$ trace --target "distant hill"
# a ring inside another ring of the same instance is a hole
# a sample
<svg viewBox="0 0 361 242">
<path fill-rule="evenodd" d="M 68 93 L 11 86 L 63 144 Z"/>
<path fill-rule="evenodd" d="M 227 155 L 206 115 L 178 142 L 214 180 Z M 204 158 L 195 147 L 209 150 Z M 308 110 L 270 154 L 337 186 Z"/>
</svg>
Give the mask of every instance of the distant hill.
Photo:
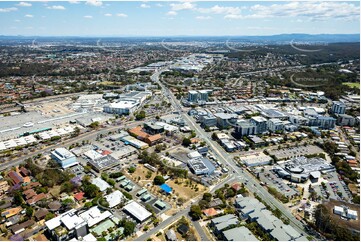
<svg viewBox="0 0 361 242">
<path fill-rule="evenodd" d="M 165 39 L 170 42 L 175 41 L 207 41 L 222 42 L 229 40 L 233 42 L 240 41 L 266 43 L 271 44 L 278 43 L 276 44 L 289 43 L 290 41 L 299 42 L 320 42 L 333 43 L 360 42 L 360 34 L 314 34 L 316 35 L 309 34 L 296 33 L 292 34 L 284 34 L 264 36 L 154 36 L 114 37 L 105 37 L 91 36 L 87 37 L 75 36 L 59 36 L 54 37 L 50 36 L 8 36 L 0 35 L 0 41 L 27 41 L 36 39 L 38 41 L 52 41 L 50 40 L 58 41 L 67 40 L 86 41 L 95 40 L 100 38 L 104 41 L 149 41 L 158 42 Z"/>
</svg>

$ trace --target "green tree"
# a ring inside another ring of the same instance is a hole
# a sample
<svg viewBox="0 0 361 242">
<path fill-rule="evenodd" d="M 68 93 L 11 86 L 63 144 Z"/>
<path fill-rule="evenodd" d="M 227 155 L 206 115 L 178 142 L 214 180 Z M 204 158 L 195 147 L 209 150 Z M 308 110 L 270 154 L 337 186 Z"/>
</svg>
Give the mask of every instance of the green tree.
<svg viewBox="0 0 361 242">
<path fill-rule="evenodd" d="M 27 207 L 26 210 L 26 216 L 30 218 L 33 216 L 34 211 L 32 207 Z"/>
<path fill-rule="evenodd" d="M 163 176 L 156 176 L 154 179 L 154 184 L 157 185 L 161 185 L 165 183 L 165 180 Z"/>
<path fill-rule="evenodd" d="M 196 220 L 200 219 L 202 215 L 202 211 L 200 206 L 198 205 L 192 205 L 190 209 L 189 215 L 191 216 L 193 220 Z"/>
<path fill-rule="evenodd" d="M 186 147 L 190 146 L 191 142 L 190 138 L 184 137 L 182 141 L 182 145 Z"/>
<path fill-rule="evenodd" d="M 84 187 L 84 191 L 85 195 L 89 198 L 93 198 L 97 196 L 100 192 L 99 188 L 96 185 L 92 184 L 88 184 L 90 185 L 85 185 Z"/>
</svg>

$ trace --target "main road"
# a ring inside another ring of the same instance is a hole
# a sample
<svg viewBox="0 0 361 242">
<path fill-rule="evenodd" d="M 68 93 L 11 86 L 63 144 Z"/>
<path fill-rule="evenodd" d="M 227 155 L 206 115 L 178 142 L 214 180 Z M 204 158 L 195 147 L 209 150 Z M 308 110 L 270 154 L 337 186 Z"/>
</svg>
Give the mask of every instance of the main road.
<svg viewBox="0 0 361 242">
<path fill-rule="evenodd" d="M 193 119 L 183 112 L 181 105 L 178 102 L 175 97 L 164 84 L 160 82 L 159 77 L 166 68 L 164 68 L 155 72 L 151 77 L 152 81 L 158 83 L 162 89 L 162 91 L 169 100 L 174 108 L 178 111 L 183 118 L 188 124 L 198 135 L 201 138 L 208 144 L 216 155 L 219 161 L 226 165 L 230 171 L 232 173 L 236 174 L 238 179 L 242 181 L 247 181 L 245 184 L 247 189 L 255 193 L 260 197 L 268 204 L 272 207 L 280 210 L 284 217 L 290 220 L 290 224 L 302 234 L 306 235 L 307 234 L 305 230 L 304 225 L 293 216 L 288 209 L 264 189 L 259 183 L 252 175 L 240 168 L 238 168 L 230 156 L 217 143 L 210 138 L 204 130 L 197 125 Z"/>
</svg>

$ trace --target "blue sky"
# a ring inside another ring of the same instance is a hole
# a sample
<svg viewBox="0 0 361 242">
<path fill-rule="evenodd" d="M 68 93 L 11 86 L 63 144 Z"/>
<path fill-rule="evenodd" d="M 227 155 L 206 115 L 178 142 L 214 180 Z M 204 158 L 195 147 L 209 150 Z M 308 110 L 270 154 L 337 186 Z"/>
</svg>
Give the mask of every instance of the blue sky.
<svg viewBox="0 0 361 242">
<path fill-rule="evenodd" d="M 206 35 L 216 36 L 231 35 L 268 35 L 288 33 L 329 34 L 340 34 L 359 33 L 360 27 L 360 8 L 359 1 L 321 1 L 317 2 L 275 1 L 182 1 L 175 2 L 165 1 L 103 1 L 92 0 L 88 1 L 0 1 L 0 35 L 77 36 L 162 36 L 185 35 L 195 36 Z"/>
</svg>

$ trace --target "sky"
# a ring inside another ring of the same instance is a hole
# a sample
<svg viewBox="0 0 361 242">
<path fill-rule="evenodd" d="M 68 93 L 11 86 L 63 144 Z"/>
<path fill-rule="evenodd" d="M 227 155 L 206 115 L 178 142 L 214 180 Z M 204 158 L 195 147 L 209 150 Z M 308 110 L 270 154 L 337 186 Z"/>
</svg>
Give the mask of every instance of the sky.
<svg viewBox="0 0 361 242">
<path fill-rule="evenodd" d="M 49 36 L 184 36 L 234 36 L 257 35 L 268 35 L 298 33 L 315 34 L 358 34 L 360 29 L 360 6 L 359 1 L 274 1 L 137 1 L 109 1 L 90 0 L 86 1 L 0 1 L 0 35 Z"/>
</svg>

